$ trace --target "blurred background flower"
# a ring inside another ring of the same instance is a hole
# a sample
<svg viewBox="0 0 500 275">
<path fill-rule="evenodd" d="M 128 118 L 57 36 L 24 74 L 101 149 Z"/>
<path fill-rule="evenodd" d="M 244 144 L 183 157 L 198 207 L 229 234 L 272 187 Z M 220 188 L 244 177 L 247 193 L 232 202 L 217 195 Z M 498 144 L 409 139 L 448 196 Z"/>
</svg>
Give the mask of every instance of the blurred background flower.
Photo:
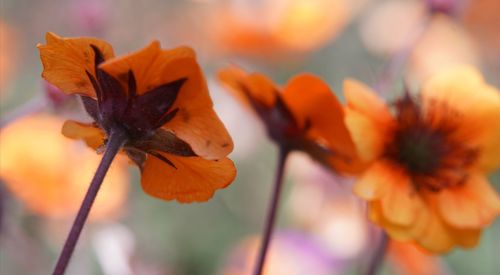
<svg viewBox="0 0 500 275">
<path fill-rule="evenodd" d="M 0 143 L 2 150 L 0 157 L 0 177 L 9 191 L 25 205 L 32 212 L 52 218 L 64 218 L 72 220 L 80 206 L 90 181 L 100 160 L 100 156 L 80 143 L 75 143 L 61 135 L 60 131 L 64 120 L 54 116 L 40 114 L 20 119 L 2 129 Z M 129 183 L 126 162 L 122 159 L 117 159 L 106 178 L 95 204 L 95 210 L 90 214 L 90 219 L 108 219 L 123 212 Z"/>
<path fill-rule="evenodd" d="M 208 29 L 213 31 L 214 45 L 216 49 L 238 55 L 245 55 L 258 58 L 293 57 L 294 54 L 299 55 L 312 51 L 323 46 L 337 35 L 345 26 L 350 18 L 349 1 L 339 0 L 274 0 L 270 1 L 232 1 L 222 6 L 212 14 L 212 24 L 207 25 Z"/>
</svg>

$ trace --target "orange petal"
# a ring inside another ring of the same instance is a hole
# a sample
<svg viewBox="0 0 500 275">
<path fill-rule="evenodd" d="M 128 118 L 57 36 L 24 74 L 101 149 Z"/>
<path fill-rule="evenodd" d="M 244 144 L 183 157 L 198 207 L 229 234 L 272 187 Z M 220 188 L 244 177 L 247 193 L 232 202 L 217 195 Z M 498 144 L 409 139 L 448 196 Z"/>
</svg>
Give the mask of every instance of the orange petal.
<svg viewBox="0 0 500 275">
<path fill-rule="evenodd" d="M 326 83 L 316 76 L 309 74 L 300 74 L 291 79 L 283 89 L 283 99 L 294 115 L 300 125 L 305 125 L 307 120 L 311 125 L 310 132 L 313 138 L 317 138 L 326 143 L 327 147 L 332 150 L 335 158 L 342 162 L 356 164 L 358 158 L 354 144 L 344 122 L 344 112 L 341 105 Z"/>
<path fill-rule="evenodd" d="M 481 230 L 475 229 L 463 229 L 449 228 L 450 233 L 455 241 L 457 245 L 466 248 L 471 248 L 477 246 L 481 235 Z"/>
<path fill-rule="evenodd" d="M 369 216 L 372 221 L 383 227 L 392 238 L 401 241 L 415 241 L 419 246 L 432 253 L 445 253 L 455 246 L 458 245 L 465 247 L 471 247 L 477 244 L 480 230 L 472 230 L 452 228 L 446 225 L 438 214 L 437 211 L 433 205 L 422 205 L 422 206 L 414 223 L 408 226 L 403 226 L 392 223 L 384 216 L 381 201 L 371 201 L 369 204 Z"/>
<path fill-rule="evenodd" d="M 346 99 L 347 103 L 347 107 L 352 110 L 359 112 L 373 119 L 382 124 L 386 123 L 392 120 L 392 116 L 386 104 L 376 94 L 371 88 L 364 84 L 356 80 L 352 79 L 346 79 L 344 82 L 344 95 Z"/>
<path fill-rule="evenodd" d="M 393 182 L 403 181 L 407 181 L 407 176 L 405 176 L 401 169 L 386 161 L 377 161 L 370 166 L 363 174 L 358 180 L 354 186 L 354 192 L 359 196 L 364 199 L 369 200 L 373 200 L 380 199 L 390 192 L 389 188 L 391 188 Z"/>
<path fill-rule="evenodd" d="M 168 130 L 172 130 L 178 137 L 187 142 L 198 156 L 208 159 L 221 159 L 228 155 L 233 149 L 233 142 L 226 129 L 215 112 L 211 107 L 203 106 L 188 105 L 184 108 L 180 108 L 176 116 L 173 120 L 163 127 Z"/>
<path fill-rule="evenodd" d="M 250 104 L 248 97 L 249 96 L 258 103 L 269 108 L 271 108 L 275 103 L 278 93 L 278 89 L 271 80 L 262 74 L 254 73 L 249 74 L 234 65 L 218 71 L 218 77 L 221 82 L 226 85 L 236 98 L 245 104 Z"/>
<path fill-rule="evenodd" d="M 186 59 L 195 62 L 195 53 L 190 47 L 180 47 L 168 50 L 162 50 L 158 41 L 153 41 L 149 45 L 142 49 L 107 61 L 101 64 L 99 67 L 121 81 L 126 88 L 128 81 L 128 73 L 131 69 L 133 73 L 136 81 L 137 93 L 141 94 L 154 88 L 183 77 L 190 77 L 192 73 L 184 69 L 178 68 L 183 72 L 172 75 L 171 72 L 175 63 L 179 60 Z"/>
<path fill-rule="evenodd" d="M 190 144 L 196 154 L 207 159 L 221 159 L 228 155 L 233 149 L 233 142 L 226 129 L 213 109 L 213 105 L 209 95 L 207 85 L 204 77 L 198 65 L 194 59 L 183 59 L 173 63 L 169 69 L 169 74 L 188 75 L 188 79 L 183 86 L 172 108 L 172 109 L 179 108 L 177 115 L 164 128 L 171 130 L 180 138 Z"/>
<path fill-rule="evenodd" d="M 391 137 L 391 130 L 394 120 L 388 109 L 385 105 L 368 87 L 361 83 L 351 80 L 344 81 L 344 92 L 347 102 L 347 106 L 345 112 L 345 123 L 357 148 L 360 158 L 366 161 L 370 161 L 381 155 L 387 142 Z"/>
<path fill-rule="evenodd" d="M 198 157 L 183 157 L 162 153 L 176 168 L 155 157 L 148 155 L 142 175 L 142 186 L 145 192 L 154 197 L 166 200 L 171 200 L 175 199 L 182 203 L 206 201 L 211 198 L 216 190 L 227 187 L 234 179 L 236 175 L 236 169 L 231 159 L 225 158 L 218 160 L 208 160 Z"/>
<path fill-rule="evenodd" d="M 444 221 L 439 212 L 439 197 L 434 193 L 427 193 L 426 197 L 426 201 L 429 217 L 426 227 L 416 235 L 415 239 L 418 244 L 432 253 L 444 253 L 448 251 L 452 248 L 457 245 L 465 247 L 470 247 L 476 245 L 479 238 L 480 231 L 475 229 L 464 229 L 451 227 Z"/>
<path fill-rule="evenodd" d="M 378 201 L 370 201 L 368 205 L 369 205 L 369 218 L 374 222 L 384 228 L 391 237 L 392 238 L 397 240 L 404 241 L 414 240 L 422 235 L 428 224 L 432 213 L 429 213 L 428 208 L 424 206 L 422 208 L 419 212 L 418 216 L 412 224 L 408 225 L 401 225 L 395 224 L 389 221 L 384 215 L 382 207 L 381 201 L 377 200 Z"/>
<path fill-rule="evenodd" d="M 459 130 L 469 144 L 472 143 L 478 145 L 480 152 L 478 163 L 480 168 L 486 171 L 490 171 L 500 167 L 500 118 L 500 92 L 495 88 L 485 83 L 479 71 L 472 67 L 466 66 L 456 67 L 445 70 L 429 79 L 424 85 L 422 92 L 424 100 L 424 107 L 427 113 L 434 111 L 433 106 L 437 103 L 444 104 L 460 115 L 460 120 L 461 126 Z M 442 116 L 450 115 L 448 109 L 443 108 L 444 112 Z"/>
<path fill-rule="evenodd" d="M 391 180 L 388 180 L 387 183 L 389 186 L 386 193 L 381 200 L 382 208 L 385 218 L 389 221 L 394 224 L 406 226 L 412 225 L 418 217 L 419 211 L 422 211 L 423 202 L 418 192 L 414 188 L 409 177 L 400 171 L 395 171 L 392 173 L 402 173 Z"/>
<path fill-rule="evenodd" d="M 447 252 L 456 245 L 460 245 L 468 247 L 474 245 L 477 241 L 477 231 L 458 231 L 454 232 L 454 230 L 447 227 L 441 219 L 436 213 L 432 217 L 426 228 L 421 235 L 417 237 L 416 242 L 421 246 L 427 250 L 432 253 L 443 253 Z"/>
<path fill-rule="evenodd" d="M 90 45 L 96 46 L 103 53 L 105 60 L 114 57 L 113 48 L 106 42 L 98 39 L 90 38 L 62 38 L 53 33 L 48 32 L 46 36 L 47 45 L 38 44 L 37 46 L 40 52 L 41 59 L 44 69 L 42 73 L 42 77 L 66 93 L 75 93 L 89 96 L 95 98 L 95 91 L 85 71 L 87 71 L 91 74 L 95 74 L 94 52 Z"/>
<path fill-rule="evenodd" d="M 414 188 L 409 177 L 404 170 L 386 161 L 377 161 L 363 174 L 354 187 L 354 192 L 359 196 L 368 200 L 377 200 L 380 202 L 383 218 L 392 224 L 400 226 L 411 226 L 419 216 L 419 211 L 422 211 L 423 202 L 419 195 Z"/>
<path fill-rule="evenodd" d="M 137 87 L 139 95 L 157 86 L 183 78 L 187 79 L 181 88 L 171 110 L 178 108 L 176 116 L 163 127 L 166 129 L 172 131 L 180 138 L 190 144 L 196 154 L 207 159 L 216 159 L 226 157 L 233 150 L 233 143 L 227 131 L 213 109 L 213 104 L 210 98 L 206 82 L 202 72 L 196 61 L 194 52 L 190 48 L 182 47 L 170 50 L 161 50 L 159 43 L 155 41 L 145 48 L 137 52 L 118 58 L 110 60 L 102 64 L 101 68 L 123 82 L 127 80 L 128 71 L 132 70 L 136 79 Z"/>
<path fill-rule="evenodd" d="M 438 195 L 438 205 L 440 213 L 446 223 L 453 227 L 475 229 L 479 229 L 491 223 L 495 217 L 500 214 L 500 199 L 496 192 L 489 184 L 485 176 L 475 174 L 470 176 L 468 180 L 461 186 L 453 188 L 448 188 L 441 191 Z"/>
<path fill-rule="evenodd" d="M 84 140 L 86 144 L 90 147 L 94 149 L 98 148 L 104 144 L 105 134 L 100 128 L 96 127 L 91 124 L 86 124 L 70 120 L 64 122 L 62 129 L 62 134 L 67 137 L 73 139 L 80 139 Z"/>
</svg>

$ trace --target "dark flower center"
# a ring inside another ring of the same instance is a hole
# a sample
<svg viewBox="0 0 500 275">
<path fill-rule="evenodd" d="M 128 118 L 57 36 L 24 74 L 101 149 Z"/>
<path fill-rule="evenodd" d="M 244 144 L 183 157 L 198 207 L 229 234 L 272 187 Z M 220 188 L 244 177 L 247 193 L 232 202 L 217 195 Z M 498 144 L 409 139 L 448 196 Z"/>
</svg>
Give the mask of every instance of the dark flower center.
<svg viewBox="0 0 500 275">
<path fill-rule="evenodd" d="M 418 173 L 431 173 L 439 166 L 442 155 L 441 148 L 444 146 L 442 137 L 438 134 L 424 128 L 419 128 L 418 126 L 415 128 L 405 129 L 405 131 L 398 133 L 395 139 L 397 151 L 395 156 L 399 162 L 404 164 L 408 170 Z"/>
<path fill-rule="evenodd" d="M 294 115 L 286 104 L 278 91 L 275 92 L 276 95 L 275 102 L 272 106 L 267 106 L 261 103 L 253 97 L 245 84 L 240 83 L 240 87 L 252 107 L 260 118 L 265 124 L 268 136 L 280 146 L 292 150 L 296 150 L 306 152 L 314 159 L 324 165 L 329 167 L 328 158 L 335 154 L 339 157 L 345 157 L 338 154 L 316 140 L 313 140 L 307 136 L 312 125 L 309 119 L 305 120 L 304 125 L 300 125 Z"/>
<path fill-rule="evenodd" d="M 264 123 L 267 129 L 268 134 L 270 138 L 281 144 L 289 143 L 290 140 L 302 135 L 308 130 L 310 126 L 309 123 L 303 127 L 300 128 L 294 116 L 277 91 L 275 92 L 276 96 L 274 106 L 266 106 L 254 98 L 246 85 L 240 82 L 240 87 L 252 107 L 260 118 Z"/>
<path fill-rule="evenodd" d="M 95 54 L 95 77 L 90 72 L 86 72 L 96 92 L 97 102 L 97 110 L 89 112 L 100 126 L 108 133 L 114 128 L 123 128 L 132 139 L 136 139 L 153 134 L 154 131 L 175 117 L 178 109 L 170 110 L 176 99 L 179 92 L 186 79 L 182 78 L 159 86 L 152 89 L 141 94 L 137 94 L 137 85 L 135 77 L 131 69 L 124 75 L 120 77 L 127 85 L 123 85 L 115 78 L 98 67 L 104 60 L 103 55 L 96 46 L 92 45 L 91 46 Z M 92 101 L 87 100 L 83 102 L 91 105 Z"/>
<path fill-rule="evenodd" d="M 421 107 L 418 102 L 408 95 L 396 102 L 397 125 L 393 133 L 393 139 L 386 148 L 385 153 L 386 157 L 404 167 L 411 178 L 416 189 L 424 189 L 437 192 L 444 188 L 460 185 L 468 178 L 467 168 L 477 159 L 478 153 L 477 149 L 467 144 L 467 140 L 458 140 L 455 136 L 458 126 L 457 116 L 446 105 L 438 105 L 430 106 L 425 115 L 422 114 Z"/>
</svg>

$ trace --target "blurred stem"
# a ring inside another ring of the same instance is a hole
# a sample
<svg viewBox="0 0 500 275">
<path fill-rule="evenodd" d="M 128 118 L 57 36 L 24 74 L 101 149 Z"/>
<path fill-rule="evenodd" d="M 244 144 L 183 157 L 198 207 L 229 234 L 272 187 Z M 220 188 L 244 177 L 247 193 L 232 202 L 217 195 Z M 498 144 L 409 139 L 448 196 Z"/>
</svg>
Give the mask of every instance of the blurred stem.
<svg viewBox="0 0 500 275">
<path fill-rule="evenodd" d="M 377 274 L 377 272 L 382 264 L 384 260 L 389 240 L 388 236 L 383 230 L 380 239 L 372 257 L 367 268 L 366 275 L 373 275 Z"/>
<path fill-rule="evenodd" d="M 289 153 L 289 149 L 285 147 L 280 147 L 278 163 L 276 176 L 271 201 L 267 215 L 266 224 L 265 224 L 263 240 L 262 241 L 254 273 L 256 275 L 261 275 L 263 271 L 267 253 L 272 235 L 277 213 L 281 191 L 283 183 L 283 177 L 285 165 L 286 160 Z"/>
<path fill-rule="evenodd" d="M 72 255 L 81 232 L 89 214 L 90 210 L 106 174 L 114 158 L 126 141 L 126 136 L 124 132 L 120 131 L 112 131 L 109 136 L 104 154 L 89 187 L 72 227 L 59 258 L 53 273 L 53 275 L 60 275 L 64 274 L 69 261 Z"/>
</svg>

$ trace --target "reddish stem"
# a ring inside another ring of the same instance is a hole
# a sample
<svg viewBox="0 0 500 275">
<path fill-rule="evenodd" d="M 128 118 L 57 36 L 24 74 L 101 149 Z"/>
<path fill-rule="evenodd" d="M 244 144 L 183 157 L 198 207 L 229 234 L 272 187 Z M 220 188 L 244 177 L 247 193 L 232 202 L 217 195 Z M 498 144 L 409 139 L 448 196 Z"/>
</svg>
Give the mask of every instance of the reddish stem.
<svg viewBox="0 0 500 275">
<path fill-rule="evenodd" d="M 81 232 L 89 214 L 91 208 L 102 183 L 109 168 L 113 160 L 125 142 L 126 140 L 126 135 L 120 131 L 115 131 L 110 134 L 109 137 L 104 154 L 93 178 L 73 224 L 54 270 L 53 275 L 60 275 L 64 274 L 67 266 L 72 255 Z"/>
<path fill-rule="evenodd" d="M 272 235 L 279 203 L 280 196 L 283 183 L 283 177 L 286 159 L 290 149 L 281 147 L 280 149 L 276 176 L 275 181 L 274 188 L 266 222 L 264 231 L 264 235 L 258 256 L 257 262 L 254 273 L 256 275 L 261 275 L 263 271 L 264 266 L 268 249 Z"/>
</svg>

